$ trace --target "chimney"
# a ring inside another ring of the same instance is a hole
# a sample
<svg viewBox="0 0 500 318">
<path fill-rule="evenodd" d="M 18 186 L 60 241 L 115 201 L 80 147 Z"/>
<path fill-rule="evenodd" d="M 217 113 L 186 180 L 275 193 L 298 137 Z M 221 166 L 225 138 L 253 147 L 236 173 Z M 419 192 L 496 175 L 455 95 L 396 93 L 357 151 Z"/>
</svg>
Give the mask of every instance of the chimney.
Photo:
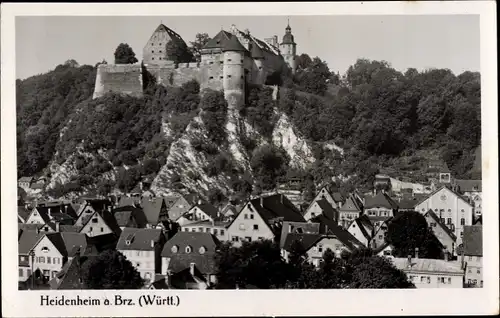
<svg viewBox="0 0 500 318">
<path fill-rule="evenodd" d="M 61 222 L 57 221 L 55 223 L 55 230 L 56 232 L 60 232 L 60 223 Z"/>
<path fill-rule="evenodd" d="M 36 229 L 36 233 L 39 234 L 40 233 L 40 229 L 38 226 Z"/>
<path fill-rule="evenodd" d="M 110 205 L 106 208 L 108 208 L 108 212 L 110 212 L 111 214 L 112 210 L 112 206 Z"/>
<path fill-rule="evenodd" d="M 200 199 L 196 202 L 199 202 L 196 204 L 201 205 L 202 204 L 202 200 Z"/>
<path fill-rule="evenodd" d="M 415 259 L 418 259 L 419 257 L 419 253 L 418 255 L 419 249 L 420 248 L 415 248 Z"/>
<path fill-rule="evenodd" d="M 328 226 L 329 225 L 325 224 L 325 234 L 328 234 Z"/>
<path fill-rule="evenodd" d="M 190 263 L 190 273 L 193 277 L 195 274 L 195 270 L 194 272 L 195 267 L 195 263 Z"/>
</svg>

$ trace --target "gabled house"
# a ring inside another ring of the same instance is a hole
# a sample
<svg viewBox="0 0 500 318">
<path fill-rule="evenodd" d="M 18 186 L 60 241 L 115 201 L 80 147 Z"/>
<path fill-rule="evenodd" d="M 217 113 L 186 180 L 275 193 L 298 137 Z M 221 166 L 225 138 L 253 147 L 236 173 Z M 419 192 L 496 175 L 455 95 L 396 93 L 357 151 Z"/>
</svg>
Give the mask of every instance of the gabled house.
<svg viewBox="0 0 500 318">
<path fill-rule="evenodd" d="M 27 220 L 31 212 L 23 206 L 18 206 L 17 211 L 18 209 L 18 223 L 25 223 Z"/>
<path fill-rule="evenodd" d="M 78 233 L 65 232 L 63 233 L 47 233 L 37 242 L 33 248 L 33 251 L 35 256 L 33 266 L 34 270 L 40 270 L 44 278 L 47 282 L 57 274 L 65 263 L 74 256 L 79 247 L 83 252 L 81 253 L 91 253 L 92 249 L 92 246 L 88 244 L 86 235 Z"/>
<path fill-rule="evenodd" d="M 320 234 L 320 223 L 302 222 L 284 221 L 283 224 L 280 237 L 280 248 L 283 248 L 286 240 L 287 235 L 291 233 L 300 234 Z"/>
<path fill-rule="evenodd" d="M 362 243 L 355 238 L 348 232 L 340 227 L 334 222 L 323 217 L 323 216 L 319 216 L 314 220 L 320 222 L 320 233 L 289 233 L 286 238 L 282 251 L 282 255 L 285 260 L 288 260 L 289 254 L 295 241 L 299 241 L 307 252 L 309 262 L 316 266 L 320 266 L 324 252 L 328 249 L 335 253 L 336 257 L 340 257 L 343 251 L 351 252 L 362 247 Z"/>
<path fill-rule="evenodd" d="M 388 243 L 386 243 L 373 250 L 374 255 L 380 256 L 383 257 L 392 258 L 393 256 L 393 254 L 394 246 Z"/>
<path fill-rule="evenodd" d="M 161 252 L 166 241 L 166 239 L 161 229 L 148 229 L 124 228 L 117 243 L 116 250 L 120 251 L 134 266 L 139 272 L 142 278 L 146 280 L 146 283 L 150 283 L 154 278 L 156 274 L 161 272 Z"/>
<path fill-rule="evenodd" d="M 229 237 L 234 245 L 239 246 L 244 241 L 252 241 L 264 239 L 274 240 L 276 236 L 280 235 L 283 221 L 306 222 L 298 209 L 283 195 L 276 194 L 271 196 L 256 198 L 249 201 L 243 208 L 227 229 Z"/>
<path fill-rule="evenodd" d="M 217 282 L 217 267 L 215 261 L 215 257 L 217 249 L 220 243 L 216 237 L 208 233 L 192 232 L 177 232 L 165 245 L 162 252 L 162 273 L 167 279 L 168 284 L 177 289 L 206 289 Z"/>
<path fill-rule="evenodd" d="M 423 214 L 430 210 L 432 210 L 447 227 L 454 233 L 457 238 L 456 245 L 459 246 L 462 242 L 463 230 L 465 225 L 472 225 L 473 221 L 473 206 L 461 196 L 445 186 L 443 186 L 432 193 L 426 198 L 420 201 L 415 210 Z"/>
<path fill-rule="evenodd" d="M 19 272 L 18 277 L 20 282 L 24 282 L 32 275 L 33 269 L 32 265 L 34 261 L 30 255 L 30 251 L 33 249 L 36 244 L 46 233 L 40 233 L 40 231 L 34 230 L 22 230 L 18 238 L 18 257 Z"/>
<path fill-rule="evenodd" d="M 81 226 L 84 224 L 83 220 L 94 214 L 94 212 L 99 212 L 106 211 L 111 212 L 112 204 L 110 200 L 106 199 L 92 199 L 88 198 L 84 199 L 77 212 L 78 217 L 74 225 Z"/>
<path fill-rule="evenodd" d="M 170 219 L 174 222 L 175 222 L 183 215 L 191 209 L 191 207 L 195 204 L 191 204 L 184 196 L 179 196 L 175 201 L 173 204 L 168 207 L 168 215 Z"/>
<path fill-rule="evenodd" d="M 324 216 L 333 220 L 336 221 L 338 220 L 338 212 L 327 200 L 323 199 L 317 201 L 313 201 L 307 209 L 304 215 L 304 219 L 307 221 L 317 216 L 318 215 L 324 215 Z"/>
<path fill-rule="evenodd" d="M 198 221 L 193 223 L 189 223 L 181 226 L 181 232 L 193 232 L 208 233 L 213 235 L 220 241 L 229 241 L 228 230 L 227 230 L 232 221 L 220 218 L 215 220 L 208 220 Z"/>
<path fill-rule="evenodd" d="M 112 211 L 118 225 L 122 229 L 126 227 L 133 228 L 145 228 L 147 225 L 147 219 L 142 209 L 137 207 L 129 206 L 125 206 L 116 208 Z"/>
<path fill-rule="evenodd" d="M 330 193 L 326 186 L 323 186 L 317 194 L 311 203 L 321 200 L 326 200 L 333 208 L 338 209 L 342 204 L 342 202 L 337 200 L 341 200 L 343 198 L 337 192 L 336 197 L 336 198 Z"/>
<path fill-rule="evenodd" d="M 483 287 L 483 244 L 482 246 L 483 239 L 482 226 L 465 226 L 464 229 L 463 246 L 462 261 L 463 267 L 465 270 L 465 282 L 467 287 Z"/>
<path fill-rule="evenodd" d="M 456 236 L 441 220 L 431 209 L 423 215 L 426 219 L 427 223 L 432 230 L 434 234 L 443 246 L 446 251 L 452 255 L 456 255 L 455 249 L 456 247 Z"/>
<path fill-rule="evenodd" d="M 81 225 L 79 225 L 81 228 L 79 233 L 83 233 L 91 237 L 103 235 L 112 234 L 116 235 L 117 237 L 120 236 L 121 230 L 115 218 L 111 212 L 106 210 L 96 211 L 91 214 L 87 214 L 81 219 L 82 221 Z"/>
<path fill-rule="evenodd" d="M 373 196 L 369 196 L 365 197 L 364 210 L 364 214 L 370 218 L 375 217 L 395 217 L 398 210 L 398 206 L 396 202 L 385 193 L 384 192 L 380 192 Z"/>
<path fill-rule="evenodd" d="M 363 215 L 358 218 L 354 220 L 348 228 L 347 231 L 355 237 L 366 247 L 372 247 L 371 242 L 374 236 L 374 232 L 375 230 L 373 225 L 369 219 L 366 215 Z"/>
<path fill-rule="evenodd" d="M 351 194 L 346 200 L 345 202 L 339 210 L 338 223 L 342 227 L 347 229 L 354 220 L 358 218 L 361 214 L 363 208 L 360 201 L 355 195 Z"/>
<path fill-rule="evenodd" d="M 154 199 L 143 198 L 141 202 L 141 206 L 146 217 L 148 224 L 153 227 L 162 226 L 163 222 L 169 222 L 169 216 L 166 204 L 162 197 L 152 198 Z"/>
<path fill-rule="evenodd" d="M 60 205 L 38 206 L 32 209 L 28 217 L 26 217 L 25 224 L 38 224 L 42 225 L 39 230 L 46 232 L 59 232 L 60 225 L 73 225 L 75 221 L 74 218 L 75 215 L 73 210 L 69 204 L 67 205 Z"/>
<path fill-rule="evenodd" d="M 182 226 L 192 223 L 200 221 L 205 221 L 205 220 L 209 221 L 221 219 L 221 213 L 214 206 L 209 203 L 204 203 L 200 202 L 195 205 L 187 212 L 179 218 L 177 219 L 177 223 Z"/>
</svg>

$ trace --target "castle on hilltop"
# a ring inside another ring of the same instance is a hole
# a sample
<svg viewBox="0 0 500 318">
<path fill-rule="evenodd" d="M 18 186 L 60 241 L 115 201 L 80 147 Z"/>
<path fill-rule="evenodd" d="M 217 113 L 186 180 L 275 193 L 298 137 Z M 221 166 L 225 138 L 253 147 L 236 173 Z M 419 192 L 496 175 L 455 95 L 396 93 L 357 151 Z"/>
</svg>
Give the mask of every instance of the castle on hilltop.
<svg viewBox="0 0 500 318">
<path fill-rule="evenodd" d="M 174 31 L 160 23 L 143 48 L 143 59 L 142 63 L 147 71 L 156 78 L 156 83 L 167 86 L 179 86 L 193 79 L 197 80 L 200 84 L 201 89 L 209 88 L 217 90 L 223 90 L 227 100 L 236 98 L 233 103 L 241 103 L 245 93 L 245 89 L 248 84 L 261 85 L 269 84 L 273 85 L 277 76 L 287 67 L 294 73 L 296 68 L 296 44 L 289 25 L 285 28 L 285 33 L 280 44 L 277 36 L 260 40 L 251 35 L 249 30 L 241 31 L 233 24 L 229 31 L 222 30 L 209 41 L 201 50 L 201 61 L 197 62 L 175 64 L 171 57 L 167 55 L 166 49 L 168 41 L 176 41 L 185 46 L 184 40 Z M 98 98 L 109 92 L 126 94 L 139 97 L 143 95 L 143 74 L 141 64 L 102 64 L 98 66 L 95 89 L 93 97 Z"/>
</svg>

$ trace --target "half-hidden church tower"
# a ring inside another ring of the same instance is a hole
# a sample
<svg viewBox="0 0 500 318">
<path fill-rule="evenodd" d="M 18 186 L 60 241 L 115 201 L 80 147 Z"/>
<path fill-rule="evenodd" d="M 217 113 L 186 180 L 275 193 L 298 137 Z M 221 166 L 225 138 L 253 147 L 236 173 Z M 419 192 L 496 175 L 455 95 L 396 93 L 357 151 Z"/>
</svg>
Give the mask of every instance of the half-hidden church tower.
<svg viewBox="0 0 500 318">
<path fill-rule="evenodd" d="M 182 45 L 187 45 L 180 35 L 161 23 L 155 30 L 143 48 L 143 59 L 142 64 L 147 71 L 155 77 L 158 84 L 169 86 L 179 86 L 193 79 L 197 80 L 200 84 L 201 89 L 209 88 L 224 91 L 226 99 L 231 98 L 235 104 L 243 103 L 246 84 L 263 85 L 275 85 L 275 78 L 286 68 L 290 68 L 294 73 L 296 68 L 296 44 L 288 23 L 281 43 L 278 43 L 278 37 L 274 36 L 263 41 L 251 35 L 249 30 L 241 31 L 233 24 L 228 31 L 222 30 L 213 37 L 201 50 L 201 60 L 197 62 L 183 63 L 176 64 L 166 51 L 167 45 L 170 41 L 175 41 Z M 94 95 L 94 99 L 100 97 L 110 92 L 140 97 L 143 92 L 143 70 L 141 64 L 102 64 L 98 66 Z"/>
</svg>

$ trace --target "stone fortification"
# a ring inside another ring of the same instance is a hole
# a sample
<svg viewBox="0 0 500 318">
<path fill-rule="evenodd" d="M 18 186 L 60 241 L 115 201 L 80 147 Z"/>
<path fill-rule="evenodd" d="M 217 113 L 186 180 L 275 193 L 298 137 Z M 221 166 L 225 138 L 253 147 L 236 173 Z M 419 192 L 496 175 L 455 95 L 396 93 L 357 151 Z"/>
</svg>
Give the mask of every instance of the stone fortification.
<svg viewBox="0 0 500 318">
<path fill-rule="evenodd" d="M 95 88 L 93 98 L 101 97 L 107 93 L 114 93 L 125 94 L 136 97 L 141 97 L 143 94 L 143 81 L 141 65 L 137 64 L 100 64 L 97 69 Z"/>
</svg>

